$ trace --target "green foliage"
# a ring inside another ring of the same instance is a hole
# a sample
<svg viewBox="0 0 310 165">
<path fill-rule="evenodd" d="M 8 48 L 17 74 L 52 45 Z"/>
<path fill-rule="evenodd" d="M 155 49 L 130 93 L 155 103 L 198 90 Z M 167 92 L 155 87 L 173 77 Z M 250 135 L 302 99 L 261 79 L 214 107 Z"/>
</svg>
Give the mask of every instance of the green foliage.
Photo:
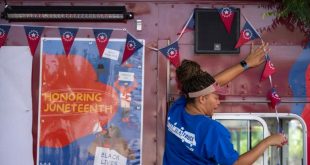
<svg viewBox="0 0 310 165">
<path fill-rule="evenodd" d="M 289 20 L 290 23 L 296 23 L 300 26 L 304 26 L 306 28 L 310 28 L 310 0 L 273 0 L 270 6 L 268 7 L 275 9 L 275 10 L 265 13 L 265 16 L 269 16 L 273 15 L 277 17 L 278 19 L 282 19 Z"/>
</svg>

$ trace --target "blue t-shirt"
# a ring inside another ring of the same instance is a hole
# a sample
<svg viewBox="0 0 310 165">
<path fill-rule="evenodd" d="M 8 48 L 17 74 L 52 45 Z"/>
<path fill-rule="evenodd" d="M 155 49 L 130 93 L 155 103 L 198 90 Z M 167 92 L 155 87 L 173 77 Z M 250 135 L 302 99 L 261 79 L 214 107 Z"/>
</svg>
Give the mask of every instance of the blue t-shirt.
<svg viewBox="0 0 310 165">
<path fill-rule="evenodd" d="M 233 148 L 229 131 L 221 124 L 207 116 L 203 115 L 192 115 L 186 112 L 185 107 L 186 103 L 186 99 L 184 97 L 180 97 L 171 107 L 168 113 L 166 132 L 166 139 L 165 150 L 164 154 L 163 165 L 232 165 L 238 159 L 239 155 Z"/>
</svg>

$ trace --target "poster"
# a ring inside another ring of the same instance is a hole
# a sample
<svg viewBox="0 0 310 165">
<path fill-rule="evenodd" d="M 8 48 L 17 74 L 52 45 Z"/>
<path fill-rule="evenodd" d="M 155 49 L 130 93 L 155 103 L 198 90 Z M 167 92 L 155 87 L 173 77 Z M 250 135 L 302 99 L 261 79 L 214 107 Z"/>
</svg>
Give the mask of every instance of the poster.
<svg viewBox="0 0 310 165">
<path fill-rule="evenodd" d="M 122 56 L 124 49 L 125 39 L 110 39 L 109 43 L 101 58 L 99 56 L 95 40 L 91 39 L 75 39 L 74 43 L 68 56 L 65 55 L 62 44 L 60 39 L 54 38 L 42 38 L 41 45 L 41 52 L 39 114 L 38 153 L 38 165 L 122 165 L 141 164 L 141 158 L 143 102 L 144 47 L 135 52 L 125 63 L 121 65 Z"/>
<path fill-rule="evenodd" d="M 33 59 L 28 46 L 2 46 L 0 50 L 0 79 L 1 77 L 0 86 L 0 147 L 0 164 L 6 165 L 29 164 L 34 164 L 32 148 L 33 141 L 32 136 L 32 106 L 31 83 L 32 61 Z"/>
</svg>

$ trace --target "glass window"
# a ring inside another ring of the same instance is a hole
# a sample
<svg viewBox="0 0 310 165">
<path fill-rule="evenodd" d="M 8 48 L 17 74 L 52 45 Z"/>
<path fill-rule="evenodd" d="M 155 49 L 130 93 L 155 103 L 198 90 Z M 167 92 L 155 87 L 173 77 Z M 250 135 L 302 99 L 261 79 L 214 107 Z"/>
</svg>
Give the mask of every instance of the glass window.
<svg viewBox="0 0 310 165">
<path fill-rule="evenodd" d="M 259 121 L 253 120 L 249 120 L 237 119 L 239 120 L 233 119 L 219 119 L 217 120 L 221 123 L 230 131 L 231 135 L 232 142 L 234 146 L 234 148 L 240 155 L 246 152 L 252 148 L 259 142 L 263 139 L 264 139 L 264 134 L 263 130 L 264 130 L 262 125 Z M 262 156 L 253 164 L 256 165 L 263 165 L 263 156 Z"/>
<path fill-rule="evenodd" d="M 258 143 L 271 134 L 277 133 L 279 131 L 285 134 L 288 138 L 288 144 L 281 148 L 278 148 L 274 146 L 270 147 L 264 153 L 253 165 L 274 165 L 278 164 L 285 165 L 302 165 L 307 164 L 307 156 L 306 129 L 305 123 L 300 116 L 292 114 L 278 114 L 278 118 L 275 113 L 265 114 L 267 113 L 243 114 L 220 114 L 218 113 L 213 116 L 213 118 L 221 123 L 230 131 L 231 135 L 231 139 L 235 149 L 240 155 L 248 151 L 257 145 Z"/>
<path fill-rule="evenodd" d="M 279 127 L 282 132 L 287 136 L 288 140 L 288 144 L 283 147 L 279 149 L 275 147 L 271 147 L 270 150 L 268 157 L 268 162 L 270 162 L 270 164 L 275 164 L 290 165 L 292 164 L 297 165 L 303 165 L 303 160 L 304 150 L 303 152 L 304 146 L 304 131 L 301 123 L 299 120 L 292 118 L 280 118 L 279 121 L 279 126 L 276 118 L 264 118 L 266 122 L 271 133 L 276 133 Z M 281 156 L 281 159 L 279 159 L 279 156 Z"/>
</svg>

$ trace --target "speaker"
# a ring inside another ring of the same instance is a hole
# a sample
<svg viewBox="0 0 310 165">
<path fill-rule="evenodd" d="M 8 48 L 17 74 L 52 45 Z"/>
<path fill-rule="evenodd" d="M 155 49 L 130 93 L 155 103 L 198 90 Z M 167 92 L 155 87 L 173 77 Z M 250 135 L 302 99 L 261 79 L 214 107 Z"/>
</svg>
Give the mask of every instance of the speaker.
<svg viewBox="0 0 310 165">
<path fill-rule="evenodd" d="M 225 26 L 220 17 L 220 15 L 217 9 L 196 8 L 194 11 L 195 27 L 195 53 L 200 54 L 204 54 L 202 53 L 209 54 L 240 54 L 240 48 L 235 49 L 235 46 L 239 38 L 240 32 L 240 9 L 234 7 L 234 17 L 232 23 L 230 35 L 225 28 Z"/>
</svg>

